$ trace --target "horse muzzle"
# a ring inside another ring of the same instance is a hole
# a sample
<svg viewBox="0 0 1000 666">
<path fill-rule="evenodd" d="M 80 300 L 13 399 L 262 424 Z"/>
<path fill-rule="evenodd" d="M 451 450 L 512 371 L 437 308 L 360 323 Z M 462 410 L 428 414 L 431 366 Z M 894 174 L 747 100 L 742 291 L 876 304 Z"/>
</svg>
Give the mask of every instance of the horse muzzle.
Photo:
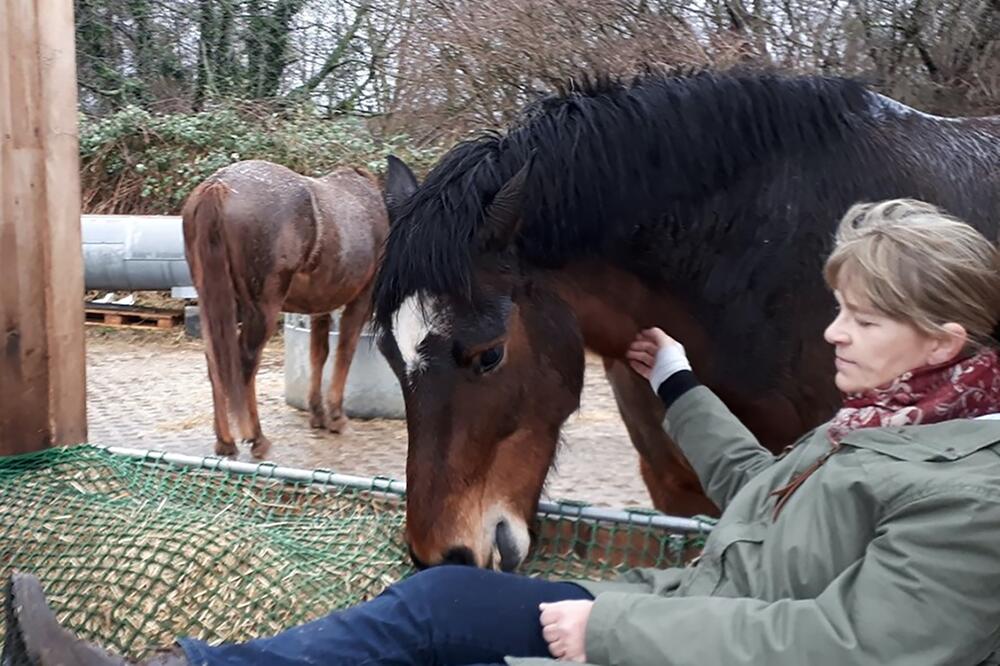
<svg viewBox="0 0 1000 666">
<path fill-rule="evenodd" d="M 416 567 L 422 569 L 440 565 L 463 565 L 512 572 L 526 559 L 530 546 L 531 537 L 527 525 L 524 520 L 505 511 L 491 511 L 492 517 L 484 522 L 478 532 L 478 538 L 464 539 L 459 535 L 452 535 L 451 544 L 445 548 L 437 549 L 425 542 L 421 544 L 408 540 L 409 555 Z"/>
</svg>

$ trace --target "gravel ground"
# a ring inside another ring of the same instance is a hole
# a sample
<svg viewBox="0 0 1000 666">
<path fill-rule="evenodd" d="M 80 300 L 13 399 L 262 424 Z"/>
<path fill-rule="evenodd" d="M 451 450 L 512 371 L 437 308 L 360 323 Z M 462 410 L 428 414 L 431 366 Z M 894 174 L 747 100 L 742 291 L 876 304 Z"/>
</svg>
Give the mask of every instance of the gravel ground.
<svg viewBox="0 0 1000 666">
<path fill-rule="evenodd" d="M 202 456 L 213 455 L 213 442 L 211 393 L 201 342 L 186 339 L 182 332 L 125 330 L 93 327 L 87 331 L 88 410 L 90 441 L 96 443 L 170 451 Z M 306 468 L 322 468 L 365 476 L 404 477 L 406 448 L 406 422 L 395 420 L 353 420 L 347 432 L 339 435 L 310 429 L 307 414 L 285 404 L 283 392 L 283 346 L 279 336 L 267 346 L 256 382 L 263 429 L 274 444 L 268 459 L 278 464 Z M 605 506 L 649 506 L 649 501 L 638 471 L 638 458 L 630 444 L 598 358 L 588 358 L 585 386 L 581 408 L 566 424 L 556 466 L 548 476 L 546 497 L 577 500 Z M 252 461 L 247 446 L 239 459 Z"/>
</svg>

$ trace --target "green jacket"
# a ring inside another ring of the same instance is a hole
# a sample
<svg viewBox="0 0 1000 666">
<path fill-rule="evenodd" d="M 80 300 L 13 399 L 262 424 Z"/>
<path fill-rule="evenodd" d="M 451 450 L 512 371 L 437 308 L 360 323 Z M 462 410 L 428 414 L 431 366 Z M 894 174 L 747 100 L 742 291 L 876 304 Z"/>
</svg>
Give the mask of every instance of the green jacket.
<svg viewBox="0 0 1000 666">
<path fill-rule="evenodd" d="M 668 410 L 664 426 L 694 467 L 709 497 L 724 510 L 696 565 L 685 568 L 631 570 L 621 581 L 584 584 L 596 597 L 586 634 L 586 650 L 590 663 L 615 666 L 852 665 L 908 666 L 1000 664 L 1000 577 L 1000 419 L 962 419 L 931 425 L 857 430 L 843 439 L 843 446 L 796 491 L 775 520 L 773 492 L 829 450 L 825 425 L 805 435 L 784 458 L 769 454 L 709 390 L 699 386 L 682 395 Z M 552 666 L 551 659 L 507 659 L 514 666 Z"/>
</svg>

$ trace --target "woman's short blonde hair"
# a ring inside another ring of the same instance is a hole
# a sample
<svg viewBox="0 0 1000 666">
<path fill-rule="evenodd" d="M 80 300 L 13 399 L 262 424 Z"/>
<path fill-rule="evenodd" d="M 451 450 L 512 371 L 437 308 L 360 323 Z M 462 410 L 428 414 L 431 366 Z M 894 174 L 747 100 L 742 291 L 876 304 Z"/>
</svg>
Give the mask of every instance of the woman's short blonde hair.
<svg viewBox="0 0 1000 666">
<path fill-rule="evenodd" d="M 825 265 L 824 274 L 827 284 L 834 289 L 850 288 L 857 297 L 864 298 L 877 310 L 894 319 L 908 322 L 927 334 L 940 334 L 944 323 L 955 322 L 966 328 L 972 346 L 994 345 L 993 333 L 1000 317 L 1000 255 L 995 245 L 973 227 L 927 203 L 911 199 L 897 199 L 880 202 L 854 205 L 843 218 L 837 231 L 835 246 Z"/>
</svg>

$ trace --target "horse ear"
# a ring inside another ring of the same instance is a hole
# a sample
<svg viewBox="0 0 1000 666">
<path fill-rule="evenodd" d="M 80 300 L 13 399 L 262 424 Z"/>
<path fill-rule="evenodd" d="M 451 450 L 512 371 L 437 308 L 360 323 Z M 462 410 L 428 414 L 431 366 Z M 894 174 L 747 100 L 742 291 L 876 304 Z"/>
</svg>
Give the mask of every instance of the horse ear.
<svg viewBox="0 0 1000 666">
<path fill-rule="evenodd" d="M 399 204 L 415 192 L 419 185 L 416 177 L 410 168 L 400 159 L 391 154 L 386 158 L 388 162 L 385 190 L 386 205 L 391 208 Z"/>
<path fill-rule="evenodd" d="M 524 188 L 534 160 L 534 153 L 532 153 L 518 172 L 502 186 L 484 212 L 484 224 L 477 234 L 480 249 L 485 251 L 505 249 L 513 241 L 520 227 Z"/>
</svg>

